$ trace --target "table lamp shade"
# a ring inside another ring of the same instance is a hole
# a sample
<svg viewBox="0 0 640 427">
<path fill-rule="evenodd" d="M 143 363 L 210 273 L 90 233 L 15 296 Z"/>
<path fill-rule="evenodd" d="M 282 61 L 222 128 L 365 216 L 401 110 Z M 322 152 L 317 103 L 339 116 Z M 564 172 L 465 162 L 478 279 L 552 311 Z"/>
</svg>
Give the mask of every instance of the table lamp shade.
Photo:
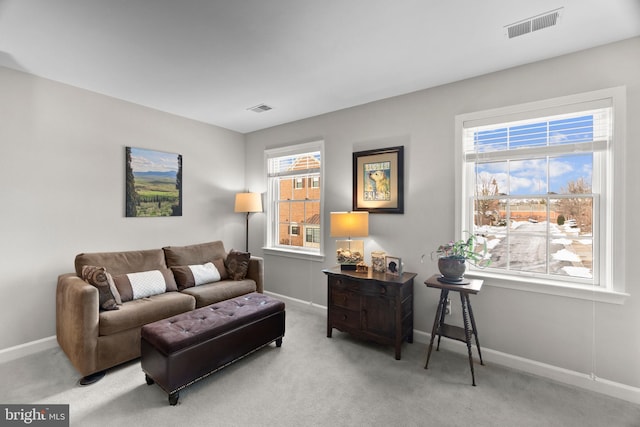
<svg viewBox="0 0 640 427">
<path fill-rule="evenodd" d="M 331 212 L 330 229 L 330 237 L 364 237 L 368 236 L 368 212 Z"/>
<path fill-rule="evenodd" d="M 247 192 L 243 193 L 236 193 L 234 212 L 244 212 L 248 213 L 253 212 L 262 212 L 262 206 L 261 193 L 255 193 Z"/>
<path fill-rule="evenodd" d="M 348 240 L 336 240 L 336 256 L 342 270 L 355 270 L 358 264 L 364 262 L 364 240 L 351 240 L 352 237 L 364 237 L 368 236 L 368 212 L 331 212 L 330 236 L 335 237 L 346 237 Z"/>
</svg>

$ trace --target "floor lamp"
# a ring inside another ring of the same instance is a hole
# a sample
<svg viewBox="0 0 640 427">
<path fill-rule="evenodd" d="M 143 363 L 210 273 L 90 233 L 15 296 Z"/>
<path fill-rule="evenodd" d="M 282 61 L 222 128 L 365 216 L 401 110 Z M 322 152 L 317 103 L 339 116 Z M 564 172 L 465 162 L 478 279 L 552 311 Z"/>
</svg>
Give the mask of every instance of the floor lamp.
<svg viewBox="0 0 640 427">
<path fill-rule="evenodd" d="M 245 251 L 248 252 L 248 236 L 249 232 L 248 228 L 249 224 L 249 214 L 256 212 L 262 212 L 262 202 L 260 193 L 244 192 L 242 193 L 237 193 L 235 199 L 235 206 L 234 211 L 237 213 L 246 213 L 246 238 Z"/>
</svg>

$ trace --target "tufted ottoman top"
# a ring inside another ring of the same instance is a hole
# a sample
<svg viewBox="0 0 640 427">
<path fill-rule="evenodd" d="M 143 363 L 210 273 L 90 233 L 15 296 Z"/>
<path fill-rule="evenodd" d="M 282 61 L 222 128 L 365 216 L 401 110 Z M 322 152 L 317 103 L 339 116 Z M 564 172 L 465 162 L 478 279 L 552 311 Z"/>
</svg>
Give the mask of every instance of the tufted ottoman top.
<svg viewBox="0 0 640 427">
<path fill-rule="evenodd" d="M 271 314 L 283 311 L 286 306 L 283 302 L 269 297 L 260 293 L 252 293 L 227 300 L 148 324 L 142 327 L 141 336 L 158 350 L 167 355 L 214 337 L 241 326 L 263 318 Z"/>
</svg>

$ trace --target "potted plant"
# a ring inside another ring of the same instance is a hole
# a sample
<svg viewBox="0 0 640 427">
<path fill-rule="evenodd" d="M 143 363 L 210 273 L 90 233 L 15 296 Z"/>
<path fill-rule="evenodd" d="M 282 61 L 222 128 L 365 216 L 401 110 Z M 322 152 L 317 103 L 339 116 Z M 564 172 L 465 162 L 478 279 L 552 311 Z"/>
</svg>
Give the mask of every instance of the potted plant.
<svg viewBox="0 0 640 427">
<path fill-rule="evenodd" d="M 431 255 L 433 260 L 437 255 L 438 263 L 438 267 L 442 275 L 444 280 L 451 282 L 460 282 L 463 278 L 466 268 L 466 262 L 468 261 L 472 264 L 479 267 L 486 267 L 491 262 L 486 257 L 487 249 L 486 244 L 479 245 L 477 236 L 471 235 L 466 239 L 461 239 L 457 241 L 452 241 L 446 244 L 441 245 Z"/>
</svg>

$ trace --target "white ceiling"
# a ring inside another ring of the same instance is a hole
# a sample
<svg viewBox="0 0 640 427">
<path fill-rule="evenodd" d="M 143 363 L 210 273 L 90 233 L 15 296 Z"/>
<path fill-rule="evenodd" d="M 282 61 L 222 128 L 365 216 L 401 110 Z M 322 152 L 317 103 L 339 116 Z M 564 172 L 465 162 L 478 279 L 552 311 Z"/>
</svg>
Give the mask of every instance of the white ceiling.
<svg viewBox="0 0 640 427">
<path fill-rule="evenodd" d="M 640 35 L 640 0 L 224 0 L 0 0 L 0 65 L 243 133 L 362 104 Z M 558 25 L 512 39 L 507 38 L 504 26 L 562 7 L 562 15 Z M 273 110 L 257 114 L 246 109 L 266 102 Z"/>
</svg>

